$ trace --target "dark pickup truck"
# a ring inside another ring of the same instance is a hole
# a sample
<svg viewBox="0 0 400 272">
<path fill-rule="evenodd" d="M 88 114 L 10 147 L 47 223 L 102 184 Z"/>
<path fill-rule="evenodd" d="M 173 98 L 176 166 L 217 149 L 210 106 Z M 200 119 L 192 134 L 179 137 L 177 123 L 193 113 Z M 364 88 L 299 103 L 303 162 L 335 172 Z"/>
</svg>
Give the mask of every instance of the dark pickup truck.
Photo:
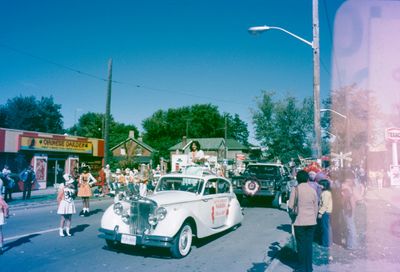
<svg viewBox="0 0 400 272">
<path fill-rule="evenodd" d="M 289 197 L 291 188 L 297 184 L 296 180 L 292 177 L 288 168 L 282 164 L 274 163 L 251 163 L 246 166 L 245 171 L 239 176 L 235 176 L 231 178 L 235 194 L 236 194 L 240 202 L 244 198 L 263 197 L 272 199 L 273 206 L 279 208 L 283 202 L 284 204 Z"/>
</svg>

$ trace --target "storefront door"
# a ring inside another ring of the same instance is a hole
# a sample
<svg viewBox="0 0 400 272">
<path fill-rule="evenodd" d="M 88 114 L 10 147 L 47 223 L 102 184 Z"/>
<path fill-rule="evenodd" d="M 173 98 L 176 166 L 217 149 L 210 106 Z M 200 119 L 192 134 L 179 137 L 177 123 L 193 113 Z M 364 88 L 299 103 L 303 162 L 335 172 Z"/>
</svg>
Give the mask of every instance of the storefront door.
<svg viewBox="0 0 400 272">
<path fill-rule="evenodd" d="M 63 181 L 63 177 L 65 166 L 65 159 L 63 158 L 49 158 L 48 161 L 47 183 L 47 186 L 51 186 L 55 184 L 56 183 L 62 183 Z"/>
</svg>

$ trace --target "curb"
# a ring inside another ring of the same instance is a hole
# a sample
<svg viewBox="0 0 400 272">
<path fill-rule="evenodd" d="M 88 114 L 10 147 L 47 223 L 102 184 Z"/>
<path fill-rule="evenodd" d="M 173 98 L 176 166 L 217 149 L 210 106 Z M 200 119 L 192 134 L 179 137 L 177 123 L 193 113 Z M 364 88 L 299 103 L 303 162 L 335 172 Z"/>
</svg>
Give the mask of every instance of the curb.
<svg viewBox="0 0 400 272">
<path fill-rule="evenodd" d="M 275 271 L 275 267 L 276 268 L 281 264 L 282 264 L 278 258 L 277 258 L 284 247 L 290 246 L 291 241 L 291 237 L 290 235 L 287 239 L 287 241 L 281 247 L 279 251 L 277 251 L 275 255 L 271 257 L 269 261 L 267 263 L 268 265 L 265 271 L 263 272 L 271 272 Z"/>
<path fill-rule="evenodd" d="M 57 206 L 57 201 L 56 199 L 52 199 L 52 200 L 41 201 L 37 202 L 33 201 L 28 203 L 22 203 L 14 204 L 9 205 L 10 212 L 11 211 L 17 211 L 27 209 L 37 208 L 51 206 Z M 90 199 L 90 201 L 98 202 L 107 200 L 114 199 L 110 197 L 104 198 L 96 198 L 98 197 Z M 80 200 L 79 198 L 78 201 Z"/>
<path fill-rule="evenodd" d="M 276 257 L 275 255 L 265 271 L 266 272 L 270 272 L 274 271 L 276 267 L 280 264 L 280 262 Z"/>
</svg>

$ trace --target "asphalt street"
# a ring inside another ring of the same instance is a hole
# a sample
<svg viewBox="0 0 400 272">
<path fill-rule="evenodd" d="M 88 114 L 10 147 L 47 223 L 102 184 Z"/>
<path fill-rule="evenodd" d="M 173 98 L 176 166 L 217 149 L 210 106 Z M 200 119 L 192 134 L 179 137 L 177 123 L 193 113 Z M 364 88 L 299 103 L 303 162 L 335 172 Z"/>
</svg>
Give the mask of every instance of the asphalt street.
<svg viewBox="0 0 400 272">
<path fill-rule="evenodd" d="M 7 224 L 3 227 L 5 236 L 5 252 L 0 258 L 1 271 L 87 271 L 88 269 L 98 271 L 242 271 L 265 271 L 272 258 L 287 241 L 290 229 L 289 220 L 285 211 L 274 209 L 268 206 L 253 206 L 245 207 L 245 216 L 242 225 L 238 228 L 213 237 L 196 241 L 188 257 L 181 259 L 172 259 L 168 250 L 153 248 L 135 248 L 125 247 L 114 250 L 109 249 L 103 240 L 97 237 L 100 220 L 104 210 L 111 204 L 112 199 L 107 198 L 91 202 L 91 217 L 81 217 L 74 215 L 72 219 L 72 237 L 58 237 L 58 231 L 59 217 L 56 213 L 56 205 L 49 205 L 19 209 L 13 209 Z M 80 200 L 76 200 L 77 210 L 81 208 Z"/>
</svg>

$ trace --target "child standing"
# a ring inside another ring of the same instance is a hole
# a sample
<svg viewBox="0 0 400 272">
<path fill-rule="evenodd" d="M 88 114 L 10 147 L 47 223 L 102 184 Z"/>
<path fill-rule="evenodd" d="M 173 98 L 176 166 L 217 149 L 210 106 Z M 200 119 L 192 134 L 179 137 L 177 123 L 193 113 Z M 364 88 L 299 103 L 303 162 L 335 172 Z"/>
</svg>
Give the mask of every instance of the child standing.
<svg viewBox="0 0 400 272">
<path fill-rule="evenodd" d="M 322 190 L 320 203 L 318 215 L 318 220 L 319 218 L 322 233 L 322 237 L 321 242 L 322 246 L 326 247 L 330 247 L 332 243 L 332 232 L 331 227 L 330 218 L 332 211 L 332 196 L 330 187 L 330 183 L 328 180 L 324 179 L 318 183 L 322 186 Z"/>
<path fill-rule="evenodd" d="M 64 236 L 64 227 L 65 225 L 66 235 L 71 237 L 70 231 L 72 215 L 76 213 L 76 211 L 73 196 L 75 195 L 74 182 L 73 178 L 69 174 L 65 174 L 63 177 L 65 181 L 65 185 L 63 184 L 60 185 L 59 191 L 57 199 L 59 204 L 57 214 L 61 214 L 61 218 L 59 231 L 59 235 L 63 237 Z"/>
<path fill-rule="evenodd" d="M 2 195 L 0 193 L 0 256 L 3 252 L 3 236 L 2 227 L 5 223 L 5 219 L 8 218 L 9 214 L 9 209 L 8 205 L 4 200 Z"/>
<path fill-rule="evenodd" d="M 80 211 L 80 216 L 89 216 L 89 208 L 90 210 L 89 202 L 90 198 L 92 195 L 91 186 L 97 182 L 97 181 L 92 175 L 89 171 L 89 167 L 85 165 L 82 169 L 83 173 L 80 175 L 79 179 L 79 183 L 78 196 L 82 198 L 83 204 L 83 208 L 81 212 Z"/>
</svg>

